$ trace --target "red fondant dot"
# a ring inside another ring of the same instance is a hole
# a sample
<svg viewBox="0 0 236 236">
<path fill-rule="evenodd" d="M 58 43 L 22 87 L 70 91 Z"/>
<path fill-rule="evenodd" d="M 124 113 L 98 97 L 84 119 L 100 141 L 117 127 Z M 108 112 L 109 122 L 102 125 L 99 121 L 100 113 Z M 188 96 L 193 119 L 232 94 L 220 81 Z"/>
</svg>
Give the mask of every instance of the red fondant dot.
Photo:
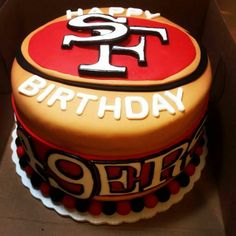
<svg viewBox="0 0 236 236">
<path fill-rule="evenodd" d="M 145 196 L 144 199 L 144 203 L 147 208 L 154 208 L 156 206 L 158 202 L 158 198 L 153 194 L 149 194 Z"/>
<path fill-rule="evenodd" d="M 24 156 L 25 152 L 24 148 L 22 146 L 18 146 L 16 151 L 19 158 L 22 158 L 20 157 Z"/>
<path fill-rule="evenodd" d="M 65 195 L 62 200 L 62 202 L 65 207 L 65 208 L 70 209 L 75 209 L 76 203 L 76 199 L 74 197 L 67 195 Z"/>
<path fill-rule="evenodd" d="M 192 176 L 195 172 L 195 166 L 193 164 L 189 164 L 187 167 L 186 165 L 185 172 L 188 176 Z"/>
<path fill-rule="evenodd" d="M 48 197 L 50 194 L 50 188 L 49 184 L 48 184 L 44 182 L 42 182 L 40 186 L 40 190 L 44 197 Z"/>
<path fill-rule="evenodd" d="M 33 173 L 34 172 L 32 167 L 30 166 L 26 166 L 24 170 L 29 178 L 30 177 L 31 177 Z"/>
<path fill-rule="evenodd" d="M 171 194 L 177 194 L 178 193 L 180 189 L 180 185 L 179 184 L 176 180 L 172 180 L 172 181 L 168 183 L 168 188 Z"/>
<path fill-rule="evenodd" d="M 101 214 L 102 210 L 102 203 L 98 201 L 94 201 L 96 200 L 92 201 L 89 207 L 89 213 L 95 216 L 97 216 Z"/>
<path fill-rule="evenodd" d="M 117 203 L 117 213 L 121 215 L 127 215 L 129 214 L 131 210 L 131 206 L 129 201 L 120 201 L 118 202 Z"/>
<path fill-rule="evenodd" d="M 198 148 L 197 146 L 195 153 L 199 156 L 201 156 L 203 152 L 203 149 L 200 145 Z"/>
</svg>

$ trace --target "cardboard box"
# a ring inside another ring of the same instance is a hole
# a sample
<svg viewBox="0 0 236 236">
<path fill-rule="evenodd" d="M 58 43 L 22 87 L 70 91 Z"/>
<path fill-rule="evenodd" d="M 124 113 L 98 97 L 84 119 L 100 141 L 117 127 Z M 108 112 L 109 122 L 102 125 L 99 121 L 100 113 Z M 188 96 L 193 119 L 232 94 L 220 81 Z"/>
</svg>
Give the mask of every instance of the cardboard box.
<svg viewBox="0 0 236 236">
<path fill-rule="evenodd" d="M 0 215 L 0 235 L 61 235 L 65 234 L 70 235 L 157 235 L 236 235 L 235 221 L 236 217 L 236 190 L 233 185 L 236 180 L 236 173 L 234 169 L 236 165 L 235 153 L 236 125 L 235 107 L 236 71 L 235 67 L 236 57 L 236 30 L 235 23 L 236 11 L 232 11 L 236 7 L 232 0 L 209 1 L 199 0 L 185 1 L 156 1 L 148 0 L 135 2 L 135 6 L 144 9 L 148 9 L 152 12 L 160 12 L 164 16 L 188 29 L 194 36 L 206 46 L 212 63 L 214 79 L 209 109 L 209 118 L 207 126 L 209 139 L 209 157 L 201 178 L 196 184 L 193 190 L 185 196 L 183 201 L 172 207 L 169 211 L 162 213 L 151 219 L 132 224 L 124 224 L 116 227 L 104 225 L 96 226 L 86 223 L 79 223 L 67 218 L 60 216 L 55 212 L 44 207 L 41 202 L 32 197 L 29 191 L 22 185 L 19 177 L 15 172 L 15 166 L 11 160 L 11 153 L 10 146 L 13 123 L 13 115 L 10 103 L 10 71 L 12 62 L 17 49 L 25 36 L 34 29 L 52 19 L 64 14 L 67 9 L 88 8 L 99 4 L 95 1 L 87 1 L 81 2 L 69 0 L 65 1 L 50 0 L 30 1 L 11 0 L 4 3 L 0 9 L 0 118 Z M 102 2 L 98 6 L 115 6 L 134 7 L 134 2 L 129 0 L 123 1 L 116 0 Z"/>
</svg>

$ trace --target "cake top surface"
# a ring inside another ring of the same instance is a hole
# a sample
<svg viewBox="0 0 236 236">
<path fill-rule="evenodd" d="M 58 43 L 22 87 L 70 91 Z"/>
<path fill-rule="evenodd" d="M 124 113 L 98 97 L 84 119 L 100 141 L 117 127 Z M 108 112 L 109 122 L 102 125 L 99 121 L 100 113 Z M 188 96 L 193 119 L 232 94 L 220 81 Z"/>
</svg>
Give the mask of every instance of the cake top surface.
<svg viewBox="0 0 236 236">
<path fill-rule="evenodd" d="M 205 52 L 198 44 L 184 29 L 155 13 L 135 8 L 110 7 L 110 8 L 94 8 L 87 10 L 67 11 L 67 15 L 58 18 L 46 24 L 29 34 L 24 41 L 13 65 L 12 74 L 12 84 L 14 101 L 18 117 L 31 133 L 58 147 L 86 157 L 107 158 L 142 155 L 160 150 L 172 144 L 195 129 L 206 110 L 211 77 L 210 67 Z"/>
</svg>

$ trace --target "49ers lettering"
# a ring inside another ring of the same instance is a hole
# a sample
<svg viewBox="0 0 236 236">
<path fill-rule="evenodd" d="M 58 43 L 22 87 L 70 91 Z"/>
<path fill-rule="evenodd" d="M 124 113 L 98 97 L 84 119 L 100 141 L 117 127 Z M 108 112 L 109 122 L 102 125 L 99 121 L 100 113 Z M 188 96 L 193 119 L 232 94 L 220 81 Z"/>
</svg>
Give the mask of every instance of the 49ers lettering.
<svg viewBox="0 0 236 236">
<path fill-rule="evenodd" d="M 157 188 L 182 172 L 191 159 L 190 154 L 193 149 L 202 135 L 202 130 L 203 122 L 190 141 L 186 141 L 180 144 L 162 152 L 137 159 L 109 161 L 89 160 L 63 152 L 51 150 L 46 150 L 47 155 L 43 162 L 39 158 L 34 155 L 34 148 L 31 142 L 31 138 L 22 128 L 18 128 L 18 135 L 22 142 L 26 152 L 29 157 L 29 163 L 34 170 L 44 179 L 49 181 L 51 185 L 77 198 L 86 199 L 93 197 L 111 197 L 113 198 L 117 196 L 125 198 L 129 197 L 129 195 L 133 195 Z"/>
<path fill-rule="evenodd" d="M 146 39 L 145 35 L 148 34 L 157 36 L 162 44 L 168 44 L 168 38 L 166 28 L 158 28 L 134 26 L 129 26 L 127 17 L 118 17 L 116 18 L 112 16 L 94 13 L 95 14 L 82 15 L 72 19 L 68 23 L 68 28 L 74 31 L 78 31 L 82 30 L 91 31 L 91 36 L 80 37 L 75 35 L 66 35 L 63 40 L 62 47 L 64 49 L 72 49 L 73 45 L 80 46 L 88 45 L 86 46 L 99 45 L 99 56 L 98 61 L 94 64 L 81 64 L 79 67 L 79 74 L 99 76 L 110 76 L 125 77 L 127 74 L 127 68 L 124 66 L 116 66 L 111 64 L 111 53 L 120 54 L 129 54 L 137 58 L 139 66 L 147 66 L 145 49 Z M 140 34 L 139 41 L 137 45 L 127 47 L 115 45 L 129 38 L 130 34 Z"/>
</svg>

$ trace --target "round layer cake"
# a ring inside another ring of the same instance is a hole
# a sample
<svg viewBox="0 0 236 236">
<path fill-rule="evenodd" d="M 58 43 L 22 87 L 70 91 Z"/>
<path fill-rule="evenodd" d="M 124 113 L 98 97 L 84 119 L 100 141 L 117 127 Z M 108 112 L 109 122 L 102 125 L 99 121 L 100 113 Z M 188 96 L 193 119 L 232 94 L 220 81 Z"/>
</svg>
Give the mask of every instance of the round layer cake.
<svg viewBox="0 0 236 236">
<path fill-rule="evenodd" d="M 37 29 L 25 38 L 15 60 L 12 70 L 13 105 L 17 120 L 17 153 L 20 159 L 20 164 L 31 179 L 32 185 L 55 202 L 61 202 L 65 207 L 94 215 L 104 214 L 109 215 L 115 214 L 126 215 L 132 212 L 141 212 L 145 207 L 151 208 L 162 202 L 168 201 L 171 195 L 176 193 L 189 184 L 189 178 L 198 166 L 204 143 L 203 127 L 207 109 L 211 77 L 210 65 L 205 50 L 184 29 L 155 13 L 135 8 L 110 7 L 110 8 L 94 8 L 87 10 L 67 11 L 66 15 L 56 19 Z"/>
</svg>

